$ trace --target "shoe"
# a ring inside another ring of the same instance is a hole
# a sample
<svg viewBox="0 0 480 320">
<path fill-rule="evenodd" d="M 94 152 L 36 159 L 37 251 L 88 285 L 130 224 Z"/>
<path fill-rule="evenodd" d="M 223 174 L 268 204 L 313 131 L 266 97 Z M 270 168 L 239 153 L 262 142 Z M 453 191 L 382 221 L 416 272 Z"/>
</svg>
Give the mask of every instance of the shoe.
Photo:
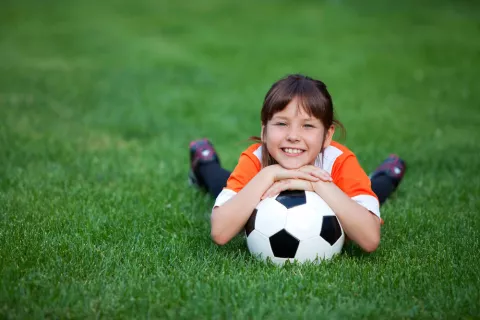
<svg viewBox="0 0 480 320">
<path fill-rule="evenodd" d="M 220 164 L 219 158 L 212 144 L 209 140 L 204 138 L 199 140 L 192 141 L 189 145 L 190 155 L 190 170 L 188 174 L 189 184 L 201 188 L 205 188 L 205 184 L 198 174 L 198 169 L 199 165 L 208 163 L 213 162 Z"/>
<path fill-rule="evenodd" d="M 380 166 L 376 168 L 374 172 L 369 176 L 370 180 L 381 175 L 385 175 L 391 178 L 395 188 L 397 188 L 404 176 L 406 169 L 406 165 L 405 161 L 401 159 L 398 155 L 391 154 L 388 158 L 384 160 Z"/>
</svg>

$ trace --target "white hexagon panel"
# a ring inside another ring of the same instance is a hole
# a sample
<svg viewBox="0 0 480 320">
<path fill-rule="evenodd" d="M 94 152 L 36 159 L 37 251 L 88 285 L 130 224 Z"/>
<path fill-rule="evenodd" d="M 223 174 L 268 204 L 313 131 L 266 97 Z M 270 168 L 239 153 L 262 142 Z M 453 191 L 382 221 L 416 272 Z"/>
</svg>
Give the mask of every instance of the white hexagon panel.
<svg viewBox="0 0 480 320">
<path fill-rule="evenodd" d="M 266 259 L 267 257 L 274 258 L 274 254 L 273 253 L 270 245 L 269 238 L 265 236 L 259 232 L 254 230 L 247 236 L 247 245 L 250 252 L 254 255 L 262 259 Z"/>
<path fill-rule="evenodd" d="M 315 236 L 319 236 L 321 230 L 323 218 L 321 211 L 316 210 L 317 208 L 308 204 L 297 206 L 292 208 L 288 210 L 285 227 L 286 231 L 301 241 L 307 239 L 311 238 Z"/>
<path fill-rule="evenodd" d="M 319 236 L 315 236 L 311 238 L 301 241 L 296 254 L 295 259 L 301 262 L 311 261 L 314 262 L 321 262 L 321 260 L 327 259 L 331 258 L 333 254 L 331 248 L 330 244 L 323 239 Z"/>
<path fill-rule="evenodd" d="M 269 237 L 273 235 L 283 229 L 285 225 L 287 214 L 287 209 L 283 205 L 276 201 L 272 198 L 267 198 L 260 202 L 252 214 L 251 218 L 247 221 L 246 230 L 248 237 L 249 230 L 256 230 L 266 236 Z"/>
<path fill-rule="evenodd" d="M 306 193 L 305 191 L 306 198 L 306 202 L 308 206 L 319 212 L 323 215 L 336 215 L 333 211 L 328 205 L 319 195 L 314 192 L 311 192 L 307 191 Z"/>
</svg>

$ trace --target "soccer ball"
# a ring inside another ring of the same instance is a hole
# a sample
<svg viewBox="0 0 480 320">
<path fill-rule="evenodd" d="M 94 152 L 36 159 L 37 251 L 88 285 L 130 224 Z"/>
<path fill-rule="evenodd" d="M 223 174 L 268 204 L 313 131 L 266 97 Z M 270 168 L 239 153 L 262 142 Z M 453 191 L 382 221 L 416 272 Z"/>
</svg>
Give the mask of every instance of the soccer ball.
<svg viewBox="0 0 480 320">
<path fill-rule="evenodd" d="M 245 233 L 247 237 L 247 245 L 250 252 L 264 260 L 269 259 L 276 264 L 282 265 L 288 260 L 292 262 L 295 260 L 302 263 L 307 261 L 320 262 L 325 259 L 330 259 L 335 254 L 341 253 L 345 238 L 343 230 L 335 214 L 322 198 L 312 191 L 283 191 L 275 197 L 262 200 L 257 206 L 245 226 Z"/>
</svg>

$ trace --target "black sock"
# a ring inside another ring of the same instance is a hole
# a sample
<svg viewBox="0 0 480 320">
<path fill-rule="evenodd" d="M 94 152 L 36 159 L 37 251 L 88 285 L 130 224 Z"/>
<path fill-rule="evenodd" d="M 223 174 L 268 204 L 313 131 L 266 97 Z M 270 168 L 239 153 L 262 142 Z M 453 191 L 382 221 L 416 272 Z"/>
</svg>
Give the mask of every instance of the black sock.
<svg viewBox="0 0 480 320">
<path fill-rule="evenodd" d="M 371 186 L 373 191 L 377 196 L 379 200 L 381 206 L 387 199 L 395 190 L 395 186 L 391 178 L 386 175 L 378 175 L 371 180 Z"/>
<path fill-rule="evenodd" d="M 205 186 L 208 193 L 215 199 L 218 195 L 226 185 L 228 179 L 231 173 L 221 167 L 219 163 L 212 161 L 212 162 L 201 164 L 199 164 L 198 168 L 195 173 L 199 179 Z"/>
</svg>

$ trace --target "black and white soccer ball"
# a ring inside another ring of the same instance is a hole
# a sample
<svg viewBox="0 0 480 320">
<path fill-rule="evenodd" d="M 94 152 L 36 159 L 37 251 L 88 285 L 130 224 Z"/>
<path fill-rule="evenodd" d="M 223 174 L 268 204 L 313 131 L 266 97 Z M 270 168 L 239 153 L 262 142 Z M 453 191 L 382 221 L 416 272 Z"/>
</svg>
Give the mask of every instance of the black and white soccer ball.
<svg viewBox="0 0 480 320">
<path fill-rule="evenodd" d="M 245 231 L 247 238 L 247 245 L 250 252 L 264 260 L 269 259 L 276 264 L 282 265 L 288 260 L 292 262 L 295 260 L 301 263 L 308 261 L 319 262 L 325 259 L 330 259 L 334 255 L 340 253 L 345 239 L 344 232 L 335 214 L 320 196 L 313 192 L 305 191 L 285 191 L 274 197 L 264 199 L 259 203 L 246 224 Z"/>
</svg>

